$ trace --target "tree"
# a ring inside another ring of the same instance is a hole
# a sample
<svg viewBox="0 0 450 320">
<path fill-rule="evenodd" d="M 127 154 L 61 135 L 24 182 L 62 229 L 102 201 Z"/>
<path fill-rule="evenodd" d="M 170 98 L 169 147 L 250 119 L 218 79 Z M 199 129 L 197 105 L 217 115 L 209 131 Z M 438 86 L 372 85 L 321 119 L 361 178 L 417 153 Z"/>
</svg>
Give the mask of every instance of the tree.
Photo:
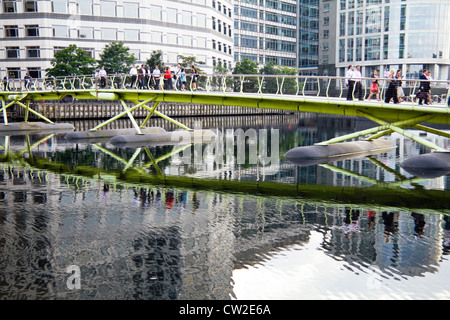
<svg viewBox="0 0 450 320">
<path fill-rule="evenodd" d="M 152 70 L 155 68 L 156 64 L 160 70 L 164 70 L 164 64 L 162 60 L 162 51 L 160 50 L 156 50 L 152 51 L 150 58 L 147 59 L 146 63 Z"/>
<path fill-rule="evenodd" d="M 106 45 L 103 51 L 100 55 L 100 59 L 98 62 L 99 67 L 104 66 L 107 73 L 109 74 L 113 74 L 128 73 L 132 65 L 135 63 L 136 59 L 133 54 L 129 52 L 129 48 L 125 46 L 122 41 L 117 42 L 113 42 Z"/>
<path fill-rule="evenodd" d="M 94 73 L 95 67 L 96 62 L 94 58 L 90 57 L 85 50 L 78 48 L 74 43 L 68 47 L 62 50 L 55 53 L 54 57 L 51 61 L 52 67 L 46 69 L 47 75 L 56 77 L 60 76 L 83 75 L 90 75 Z"/>
<path fill-rule="evenodd" d="M 258 74 L 257 63 L 249 60 L 248 58 L 244 58 L 241 62 L 237 62 L 233 70 L 233 74 L 243 75 L 248 74 Z M 252 78 L 246 77 L 243 81 L 241 89 L 241 79 L 234 79 L 234 91 L 238 91 L 242 90 L 244 92 L 255 92 L 258 83 L 257 78 Z"/>
<path fill-rule="evenodd" d="M 276 78 L 274 77 L 267 77 L 264 81 L 262 88 L 263 92 L 268 93 L 275 93 L 279 90 L 284 93 L 295 94 L 297 91 L 297 83 L 298 79 L 294 78 L 295 77 L 281 79 L 281 77 Z M 298 69 L 289 67 L 276 65 L 275 62 L 271 61 L 266 64 L 260 69 L 260 73 L 266 75 L 292 75 L 294 76 L 298 74 Z"/>
<path fill-rule="evenodd" d="M 197 61 L 197 58 L 194 56 L 187 56 L 179 55 L 178 57 L 182 60 L 179 62 L 181 67 L 183 67 L 188 70 L 190 70 L 191 66 L 194 65 L 197 71 L 197 73 L 202 73 L 202 71 L 200 67 L 197 66 L 206 63 L 202 61 Z"/>
</svg>

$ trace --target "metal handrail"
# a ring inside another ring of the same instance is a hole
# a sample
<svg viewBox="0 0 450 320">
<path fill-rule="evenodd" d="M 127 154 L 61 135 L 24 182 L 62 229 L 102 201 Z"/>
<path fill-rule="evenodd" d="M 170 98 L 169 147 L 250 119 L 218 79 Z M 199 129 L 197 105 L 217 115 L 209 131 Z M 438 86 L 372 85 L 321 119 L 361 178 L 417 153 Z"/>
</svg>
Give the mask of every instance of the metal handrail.
<svg viewBox="0 0 450 320">
<path fill-rule="evenodd" d="M 177 86 L 177 80 L 172 82 L 171 90 L 165 86 L 165 75 L 161 74 L 159 80 L 155 81 L 151 75 L 142 81 L 138 78 L 134 79 L 130 74 L 113 74 L 106 76 L 104 88 L 99 76 L 91 75 L 81 75 L 32 79 L 27 81 L 20 79 L 10 79 L 6 84 L 3 80 L 0 86 L 0 92 L 23 93 L 40 91 L 45 92 L 68 92 L 82 90 L 161 90 L 188 91 L 192 92 L 197 89 L 210 93 L 214 92 L 226 94 L 227 92 L 283 95 L 302 96 L 323 96 L 327 98 L 342 98 L 345 90 L 346 77 L 334 76 L 290 75 L 244 74 L 186 74 L 186 83 L 183 90 Z M 409 89 L 409 97 L 413 100 L 420 87 L 420 83 L 430 82 L 433 88 L 446 89 L 446 98 L 440 97 L 442 104 L 450 95 L 450 80 L 395 79 L 393 80 L 401 82 L 404 89 Z M 368 98 L 370 83 L 375 79 L 370 77 L 360 77 L 363 93 L 363 98 Z M 380 96 L 383 96 L 388 86 L 390 79 L 379 77 L 378 79 L 380 91 Z M 192 79 L 194 75 L 199 76 L 195 90 Z"/>
</svg>

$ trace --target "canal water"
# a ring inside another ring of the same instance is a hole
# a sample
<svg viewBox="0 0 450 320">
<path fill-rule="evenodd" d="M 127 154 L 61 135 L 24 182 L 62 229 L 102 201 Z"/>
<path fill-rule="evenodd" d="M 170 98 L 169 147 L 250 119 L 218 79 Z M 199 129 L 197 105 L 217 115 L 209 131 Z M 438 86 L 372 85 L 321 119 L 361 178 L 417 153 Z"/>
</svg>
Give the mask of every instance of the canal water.
<svg viewBox="0 0 450 320">
<path fill-rule="evenodd" d="M 430 151 L 425 147 L 395 134 L 385 138 L 395 142 L 398 147 L 389 152 L 368 157 L 341 160 L 325 164 L 295 165 L 284 159 L 283 154 L 294 147 L 308 145 L 375 125 L 363 119 L 298 113 L 277 115 L 179 119 L 184 123 L 196 123 L 217 133 L 256 133 L 257 141 L 246 138 L 245 161 L 238 162 L 239 147 L 214 158 L 207 145 L 181 147 L 176 145 L 119 148 L 106 141 L 87 143 L 66 141 L 63 134 L 40 134 L 0 137 L 0 299 L 40 299 L 75 300 L 79 299 L 162 300 L 254 300 L 333 299 L 450 299 L 450 266 L 448 253 L 450 245 L 450 177 L 445 175 L 431 178 L 417 177 L 401 168 L 401 163 L 409 157 Z M 449 147 L 449 140 L 429 134 L 421 136 L 445 148 Z M 267 154 L 251 148 L 254 143 L 270 146 Z M 260 158 L 277 152 L 280 158 L 263 163 Z M 202 152 L 201 162 L 192 161 L 196 150 Z M 167 177 L 164 183 L 155 183 L 154 176 Z M 79 129 L 92 124 L 74 123 Z M 192 147 L 191 158 L 185 151 Z M 251 150 L 257 151 L 256 163 Z M 165 126 L 162 121 L 151 125 Z"/>
</svg>

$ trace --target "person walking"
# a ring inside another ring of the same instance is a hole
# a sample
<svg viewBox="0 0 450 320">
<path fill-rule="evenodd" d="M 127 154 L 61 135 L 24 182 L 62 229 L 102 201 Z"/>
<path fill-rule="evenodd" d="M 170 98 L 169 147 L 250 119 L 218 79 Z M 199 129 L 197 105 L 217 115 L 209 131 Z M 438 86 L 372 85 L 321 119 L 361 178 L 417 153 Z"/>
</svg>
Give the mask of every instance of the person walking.
<svg viewBox="0 0 450 320">
<path fill-rule="evenodd" d="M 104 68 L 104 66 L 102 66 L 98 73 L 98 75 L 100 78 L 100 86 L 101 88 L 105 88 L 106 86 L 106 82 L 107 74 Z"/>
<path fill-rule="evenodd" d="M 347 100 L 353 100 L 353 94 L 354 86 L 353 73 L 354 73 L 352 64 L 350 65 L 347 71 L 346 76 L 346 86 L 348 87 Z"/>
<path fill-rule="evenodd" d="M 180 74 L 181 90 L 182 91 L 186 90 L 185 89 L 186 81 L 186 76 L 185 69 L 183 68 L 181 68 Z"/>
<path fill-rule="evenodd" d="M 154 86 L 155 90 L 159 90 L 162 89 L 160 85 L 160 80 L 161 72 L 158 66 L 156 65 L 152 73 L 154 82 Z"/>
<path fill-rule="evenodd" d="M 198 74 L 196 68 L 195 68 L 193 64 L 191 67 L 191 90 L 195 91 L 196 89 L 197 91 L 196 84 L 197 86 Z"/>
<path fill-rule="evenodd" d="M 25 88 L 26 90 L 30 90 L 31 88 L 31 79 L 32 79 L 29 73 L 26 73 L 25 77 L 24 78 L 24 82 Z"/>
<path fill-rule="evenodd" d="M 394 103 L 394 104 L 398 104 L 397 92 L 395 74 L 395 70 L 391 70 L 389 75 L 388 78 L 389 85 L 386 91 L 385 99 L 385 103 L 390 103 L 390 100 L 393 99 Z"/>
<path fill-rule="evenodd" d="M 135 64 L 133 64 L 129 72 L 129 73 L 131 77 L 131 88 L 132 88 L 136 85 L 138 72 L 136 67 Z"/>
<path fill-rule="evenodd" d="M 181 72 L 181 67 L 178 63 L 174 71 L 174 77 L 176 85 L 176 88 L 177 90 L 181 90 L 182 83 L 180 78 Z"/>
<path fill-rule="evenodd" d="M 172 90 L 173 88 L 172 77 L 171 73 L 170 68 L 171 67 L 167 66 L 165 71 L 164 78 L 164 89 L 167 90 Z"/>
<path fill-rule="evenodd" d="M 354 84 L 355 86 L 354 94 L 355 98 L 357 96 L 359 100 L 364 100 L 362 90 L 362 76 L 359 64 L 358 66 L 357 64 L 356 69 L 353 74 L 353 78 L 355 82 Z"/>
<path fill-rule="evenodd" d="M 7 73 L 3 79 L 3 90 L 6 91 L 10 91 L 11 89 L 10 90 L 9 77 Z"/>
<path fill-rule="evenodd" d="M 142 66 L 138 69 L 138 79 L 139 89 L 143 89 L 144 88 L 145 74 L 146 71 L 144 65 L 140 65 Z"/>
<path fill-rule="evenodd" d="M 399 102 L 403 102 L 403 98 L 405 95 L 402 86 L 402 80 L 404 77 L 402 74 L 401 70 L 397 70 L 395 78 L 396 78 L 397 98 Z"/>
<path fill-rule="evenodd" d="M 430 93 L 430 83 L 428 80 L 428 70 L 424 69 L 422 74 L 420 75 L 419 79 L 423 81 L 420 82 L 420 90 L 417 95 L 419 99 L 418 105 L 423 105 L 423 101 L 425 101 L 425 104 L 428 104 Z"/>
<path fill-rule="evenodd" d="M 368 101 L 370 101 L 372 96 L 375 95 L 377 100 L 377 101 L 381 101 L 379 98 L 380 91 L 379 88 L 379 78 L 376 70 L 373 70 L 371 77 L 372 78 L 373 78 L 370 88 L 370 94 L 368 98 Z"/>
</svg>

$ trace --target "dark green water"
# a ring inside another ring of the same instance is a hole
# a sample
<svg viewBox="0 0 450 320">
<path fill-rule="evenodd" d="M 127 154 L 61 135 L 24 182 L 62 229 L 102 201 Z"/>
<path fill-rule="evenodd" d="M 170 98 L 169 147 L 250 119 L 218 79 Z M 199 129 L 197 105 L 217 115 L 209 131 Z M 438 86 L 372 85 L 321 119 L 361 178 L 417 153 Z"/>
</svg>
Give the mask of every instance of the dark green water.
<svg viewBox="0 0 450 320">
<path fill-rule="evenodd" d="M 283 159 L 284 152 L 299 145 L 308 145 L 373 125 L 360 119 L 305 115 L 259 116 L 205 119 L 201 126 L 224 132 L 231 130 L 268 129 L 278 129 L 280 161 L 266 166 L 260 163 L 252 164 L 247 153 L 245 163 L 236 164 L 237 153 L 225 153 L 223 163 L 214 163 L 202 144 L 200 149 L 192 148 L 192 160 L 197 149 L 205 155 L 199 163 L 186 163 L 171 154 L 178 146 L 165 146 L 142 148 L 117 148 L 107 142 L 92 144 L 66 142 L 63 135 L 41 135 L 0 137 L 2 161 L 0 165 L 0 299 L 147 299 L 152 300 L 203 299 L 450 299 L 450 265 L 448 261 L 448 249 L 450 245 L 449 202 L 450 177 L 442 176 L 431 179 L 420 179 L 403 170 L 399 164 L 408 157 L 430 151 L 397 135 L 387 137 L 398 144 L 398 149 L 376 156 L 339 161 L 324 165 L 296 166 Z M 177 184 L 168 178 L 164 186 L 137 177 L 183 177 Z M 68 272 L 70 265 L 79 269 L 79 288 L 68 282 L 73 274 Z M 429 135 L 428 139 L 445 148 L 449 145 L 449 140 Z M 305 191 L 295 195 L 295 190 Z"/>
</svg>

